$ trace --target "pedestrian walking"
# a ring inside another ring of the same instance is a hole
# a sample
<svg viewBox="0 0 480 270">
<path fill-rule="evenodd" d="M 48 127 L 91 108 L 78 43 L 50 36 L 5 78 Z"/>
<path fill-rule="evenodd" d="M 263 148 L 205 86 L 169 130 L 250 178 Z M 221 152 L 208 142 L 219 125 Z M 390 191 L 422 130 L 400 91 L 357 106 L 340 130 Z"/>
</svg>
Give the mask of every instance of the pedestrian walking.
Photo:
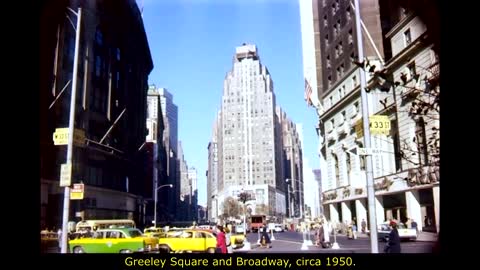
<svg viewBox="0 0 480 270">
<path fill-rule="evenodd" d="M 58 239 L 57 237 L 58 242 L 58 246 L 59 252 L 61 252 L 62 242 L 62 230 L 60 227 L 57 232 L 57 235 Z"/>
<path fill-rule="evenodd" d="M 416 230 L 417 234 L 418 232 L 418 226 L 417 222 L 413 219 L 411 221 L 411 228 Z"/>
<path fill-rule="evenodd" d="M 385 247 L 384 251 L 387 253 L 401 253 L 401 249 L 400 240 L 399 234 L 397 228 L 397 224 L 396 222 L 392 222 L 390 226 L 391 226 L 392 229 L 389 234 L 389 238 L 388 242 Z"/>
<path fill-rule="evenodd" d="M 364 235 L 366 232 L 366 224 L 367 226 L 365 219 L 362 219 L 361 226 L 361 230 Z"/>
<path fill-rule="evenodd" d="M 216 253 L 227 253 L 226 238 L 224 231 L 223 226 L 219 225 L 217 225 L 216 232 L 216 238 L 217 242 L 216 247 Z"/>
<path fill-rule="evenodd" d="M 226 241 L 227 253 L 233 253 L 233 249 L 231 241 L 231 229 L 232 227 L 229 223 L 225 228 L 225 235 Z"/>
</svg>

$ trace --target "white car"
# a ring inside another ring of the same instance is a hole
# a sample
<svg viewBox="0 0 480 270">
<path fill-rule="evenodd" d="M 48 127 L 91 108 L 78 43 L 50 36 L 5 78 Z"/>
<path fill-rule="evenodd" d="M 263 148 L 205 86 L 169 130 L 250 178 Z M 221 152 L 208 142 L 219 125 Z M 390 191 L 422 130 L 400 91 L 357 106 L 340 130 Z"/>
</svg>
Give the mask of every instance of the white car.
<svg viewBox="0 0 480 270">
<path fill-rule="evenodd" d="M 280 224 L 275 224 L 274 231 L 277 232 L 284 232 L 284 227 Z"/>
<path fill-rule="evenodd" d="M 416 241 L 418 234 L 417 230 L 413 228 L 408 228 L 403 224 L 397 224 L 397 228 L 399 235 L 400 239 L 405 239 L 409 240 Z M 378 236 L 379 240 L 388 241 L 391 228 L 388 223 L 383 223 L 378 226 Z"/>
</svg>

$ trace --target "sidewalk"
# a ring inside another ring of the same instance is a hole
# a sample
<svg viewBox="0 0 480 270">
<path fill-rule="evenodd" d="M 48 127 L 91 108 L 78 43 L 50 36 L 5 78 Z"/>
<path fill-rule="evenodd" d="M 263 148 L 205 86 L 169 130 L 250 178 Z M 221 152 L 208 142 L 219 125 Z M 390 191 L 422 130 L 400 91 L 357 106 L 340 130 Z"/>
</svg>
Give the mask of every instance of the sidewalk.
<svg viewBox="0 0 480 270">
<path fill-rule="evenodd" d="M 431 242 L 436 242 L 438 239 L 438 234 L 436 233 L 430 232 L 426 232 L 422 231 L 418 233 L 418 236 L 416 241 Z M 369 236 L 368 234 L 358 233 L 357 231 L 357 238 L 369 238 Z M 340 236 L 340 235 L 346 237 L 346 235 L 344 234 L 336 234 Z"/>
<path fill-rule="evenodd" d="M 423 241 L 432 242 L 436 242 L 438 239 L 438 234 L 436 233 L 430 232 L 426 232 L 422 231 L 418 233 L 417 241 Z"/>
</svg>

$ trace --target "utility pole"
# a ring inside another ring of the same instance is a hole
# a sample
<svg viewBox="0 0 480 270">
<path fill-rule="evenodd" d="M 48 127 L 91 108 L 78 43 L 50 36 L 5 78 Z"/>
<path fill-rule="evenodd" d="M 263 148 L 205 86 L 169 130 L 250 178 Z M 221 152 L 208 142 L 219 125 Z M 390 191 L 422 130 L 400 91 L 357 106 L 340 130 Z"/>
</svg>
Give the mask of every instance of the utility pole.
<svg viewBox="0 0 480 270">
<path fill-rule="evenodd" d="M 69 130 L 67 152 L 67 159 L 66 164 L 71 166 L 72 162 L 73 150 L 74 126 L 75 120 L 77 80 L 78 66 L 79 51 L 80 43 L 81 21 L 82 10 L 80 6 L 77 13 L 70 9 L 69 10 L 77 15 L 77 19 L 76 36 L 74 56 L 72 85 L 71 98 L 69 120 Z M 70 205 L 70 184 L 67 186 L 65 186 L 64 193 L 63 213 L 62 230 L 61 249 L 61 253 L 67 253 L 68 243 L 68 224 Z"/>
<path fill-rule="evenodd" d="M 373 176 L 373 171 L 372 156 L 367 154 L 366 159 L 366 167 L 367 195 L 369 219 L 370 231 L 371 253 L 378 253 L 378 249 L 377 226 L 376 221 L 375 198 L 375 194 Z M 368 106 L 367 94 L 365 90 L 366 80 L 364 67 L 360 67 L 360 86 L 362 109 L 364 140 L 364 144 L 367 149 L 371 148 L 370 128 Z M 359 0 L 354 0 L 355 4 L 355 16 L 356 32 L 358 56 L 358 60 L 361 64 L 364 61 L 363 44 L 361 28 L 361 22 Z"/>
</svg>

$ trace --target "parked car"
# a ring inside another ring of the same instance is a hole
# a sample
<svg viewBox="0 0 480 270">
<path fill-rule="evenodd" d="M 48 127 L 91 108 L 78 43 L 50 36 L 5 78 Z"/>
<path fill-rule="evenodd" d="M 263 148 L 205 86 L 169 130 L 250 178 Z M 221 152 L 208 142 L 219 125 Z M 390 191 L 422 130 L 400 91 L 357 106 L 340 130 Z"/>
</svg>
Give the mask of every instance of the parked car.
<svg viewBox="0 0 480 270">
<path fill-rule="evenodd" d="M 416 241 L 418 234 L 417 230 L 413 228 L 407 228 L 404 224 L 400 223 L 398 224 L 397 225 L 397 229 L 401 240 L 409 240 Z M 378 226 L 378 239 L 382 241 L 388 241 L 391 228 L 388 223 L 383 223 Z"/>
<path fill-rule="evenodd" d="M 70 253 L 129 253 L 138 252 L 153 251 L 158 249 L 158 238 L 152 237 L 144 236 L 140 230 L 135 228 L 117 228 L 113 229 L 101 229 L 94 232 L 92 237 L 79 238 L 69 241 Z"/>
</svg>

